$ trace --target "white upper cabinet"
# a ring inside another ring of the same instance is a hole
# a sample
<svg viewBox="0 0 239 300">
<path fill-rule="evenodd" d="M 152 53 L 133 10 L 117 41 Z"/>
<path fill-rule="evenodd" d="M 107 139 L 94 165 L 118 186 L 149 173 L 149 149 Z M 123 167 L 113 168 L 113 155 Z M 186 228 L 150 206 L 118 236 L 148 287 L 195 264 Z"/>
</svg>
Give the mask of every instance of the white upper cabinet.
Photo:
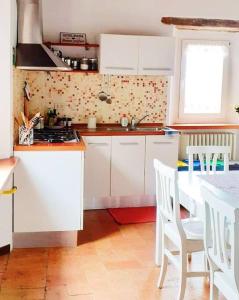
<svg viewBox="0 0 239 300">
<path fill-rule="evenodd" d="M 175 43 L 174 38 L 169 37 L 149 36 L 145 36 L 143 37 L 139 37 L 139 59 L 138 70 L 139 74 L 144 75 L 172 75 L 174 70 Z"/>
<path fill-rule="evenodd" d="M 100 37 L 100 53 L 99 57 L 100 69 L 100 74 L 125 75 L 173 75 L 175 46 L 174 38 L 170 37 L 148 36 L 125 35 L 101 34 Z"/>
<path fill-rule="evenodd" d="M 138 71 L 138 47 L 139 41 L 137 36 L 124 35 L 120 35 L 102 34 L 100 37 L 100 58 L 99 62 L 100 66 L 100 73 L 105 74 L 113 74 L 132 75 L 136 75 Z"/>
<path fill-rule="evenodd" d="M 145 148 L 145 136 L 112 136 L 112 154 L 111 177 L 111 192 L 112 196 L 121 196 L 140 195 L 144 195 L 144 170 Z"/>
</svg>

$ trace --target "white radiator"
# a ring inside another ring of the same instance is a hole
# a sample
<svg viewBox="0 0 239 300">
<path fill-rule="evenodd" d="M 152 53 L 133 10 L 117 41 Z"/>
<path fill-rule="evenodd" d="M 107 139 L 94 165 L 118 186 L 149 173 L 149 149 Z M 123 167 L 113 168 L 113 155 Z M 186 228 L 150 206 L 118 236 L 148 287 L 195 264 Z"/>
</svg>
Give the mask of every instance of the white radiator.
<svg viewBox="0 0 239 300">
<path fill-rule="evenodd" d="M 186 151 L 186 147 L 189 146 L 202 146 L 206 145 L 211 146 L 211 145 L 224 146 L 230 146 L 231 150 L 231 153 L 230 160 L 235 160 L 236 144 L 236 134 L 231 132 L 186 132 L 181 134 L 180 141 L 180 148 L 179 159 L 183 159 L 187 158 Z"/>
</svg>

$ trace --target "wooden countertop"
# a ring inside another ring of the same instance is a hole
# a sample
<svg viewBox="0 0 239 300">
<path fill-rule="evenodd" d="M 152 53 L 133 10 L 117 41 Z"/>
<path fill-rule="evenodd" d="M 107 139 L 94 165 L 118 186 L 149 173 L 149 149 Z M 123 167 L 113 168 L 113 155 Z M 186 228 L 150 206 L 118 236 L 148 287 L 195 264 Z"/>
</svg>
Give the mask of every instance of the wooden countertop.
<svg viewBox="0 0 239 300">
<path fill-rule="evenodd" d="M 7 181 L 9 177 L 12 173 L 13 172 L 16 165 L 18 161 L 19 160 L 15 157 L 10 157 L 12 158 L 4 159 L 0 159 L 0 191 L 4 186 L 4 185 Z"/>
<path fill-rule="evenodd" d="M 135 136 L 156 135 L 162 135 L 166 134 L 164 132 L 160 130 L 156 131 L 152 130 L 153 131 L 144 130 L 146 131 L 140 130 L 141 131 L 134 130 L 130 130 L 126 131 L 122 130 L 123 131 L 117 131 L 117 129 L 121 128 L 121 124 L 97 124 L 97 128 L 93 129 L 88 129 L 86 124 L 75 124 L 74 123 L 73 128 L 77 130 L 81 136 Z M 155 128 L 159 127 L 163 127 L 162 123 L 143 123 L 136 127 L 147 128 L 151 128 L 151 127 Z M 111 128 L 111 130 L 110 130 L 106 128 Z M 116 130 L 113 129 L 115 128 Z"/>
<path fill-rule="evenodd" d="M 230 124 L 226 123 L 228 124 L 175 124 L 168 126 L 171 128 L 178 130 L 182 130 L 199 129 L 209 129 L 207 130 L 214 129 L 239 129 L 239 124 Z"/>
<path fill-rule="evenodd" d="M 27 145 L 19 145 L 19 144 L 14 146 L 14 151 L 85 151 L 86 149 L 85 143 L 84 142 L 82 138 L 80 141 L 81 142 L 65 143 L 48 143 L 44 142 L 40 143 L 34 143 L 34 144 L 29 146 Z"/>
</svg>

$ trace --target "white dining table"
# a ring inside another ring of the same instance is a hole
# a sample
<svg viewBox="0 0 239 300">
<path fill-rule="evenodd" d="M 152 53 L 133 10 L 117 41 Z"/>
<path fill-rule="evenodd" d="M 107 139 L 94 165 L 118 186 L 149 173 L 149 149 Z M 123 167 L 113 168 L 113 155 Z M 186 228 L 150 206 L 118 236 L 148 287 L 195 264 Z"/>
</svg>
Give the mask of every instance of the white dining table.
<svg viewBox="0 0 239 300">
<path fill-rule="evenodd" d="M 207 186 L 207 187 L 215 192 L 222 190 L 227 193 L 232 195 L 234 198 L 238 198 L 238 208 L 239 206 L 239 171 L 235 171 L 223 172 L 219 171 L 215 173 L 204 174 L 199 171 L 190 172 L 184 171 L 186 172 L 178 172 L 178 178 L 179 198 L 180 204 L 188 210 L 190 214 L 202 220 L 204 219 L 204 206 L 203 200 L 201 196 L 200 189 L 202 184 Z M 161 222 L 157 222 L 156 227 L 156 244 L 155 261 L 156 265 L 161 266 L 161 245 L 162 241 L 161 226 Z"/>
</svg>

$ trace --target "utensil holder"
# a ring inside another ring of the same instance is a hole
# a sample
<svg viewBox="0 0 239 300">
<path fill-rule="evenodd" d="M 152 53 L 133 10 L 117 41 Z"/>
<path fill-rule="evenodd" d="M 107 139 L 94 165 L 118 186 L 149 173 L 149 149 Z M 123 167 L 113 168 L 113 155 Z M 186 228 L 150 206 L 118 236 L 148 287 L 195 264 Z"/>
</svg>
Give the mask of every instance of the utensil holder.
<svg viewBox="0 0 239 300">
<path fill-rule="evenodd" d="M 29 129 L 24 126 L 20 126 L 19 129 L 19 144 L 24 145 L 32 145 L 34 143 L 34 139 L 33 128 Z"/>
</svg>

